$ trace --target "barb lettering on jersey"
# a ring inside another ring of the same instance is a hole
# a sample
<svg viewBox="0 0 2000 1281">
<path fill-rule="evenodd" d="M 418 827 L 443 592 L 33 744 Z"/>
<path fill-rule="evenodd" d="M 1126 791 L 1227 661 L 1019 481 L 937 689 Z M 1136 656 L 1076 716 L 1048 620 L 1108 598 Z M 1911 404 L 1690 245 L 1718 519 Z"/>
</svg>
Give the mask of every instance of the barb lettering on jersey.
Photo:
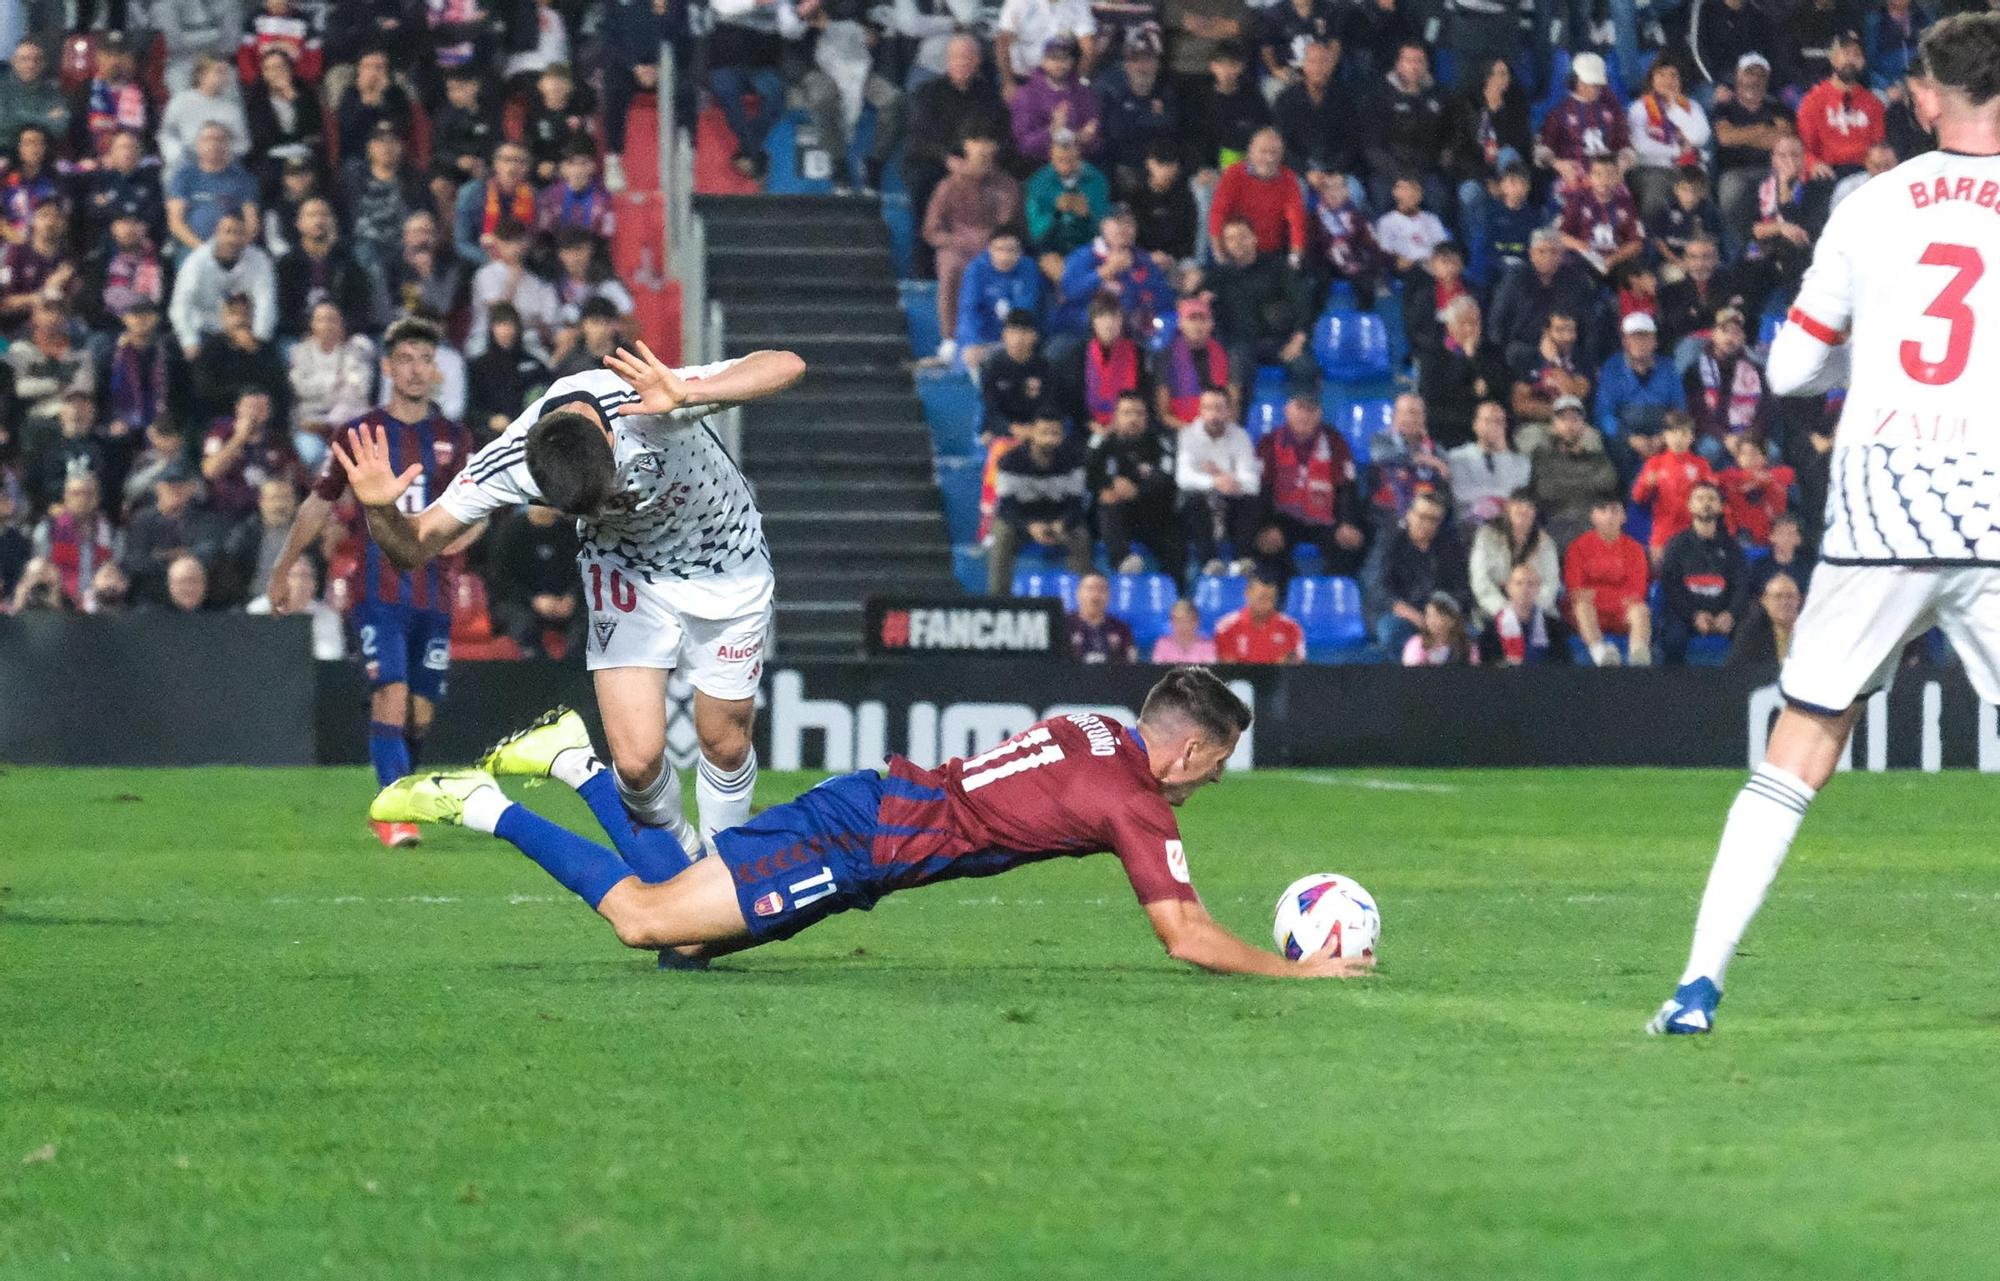
<svg viewBox="0 0 2000 1281">
<path fill-rule="evenodd" d="M 1969 177 L 1960 177 L 1955 180 L 1939 176 L 1934 180 L 1911 183 L 1908 187 L 1914 208 L 1923 209 L 1933 204 L 1957 201 L 1971 202 L 1982 208 L 1993 209 L 2000 200 L 2000 182 L 1989 180 L 1978 182 Z"/>
</svg>

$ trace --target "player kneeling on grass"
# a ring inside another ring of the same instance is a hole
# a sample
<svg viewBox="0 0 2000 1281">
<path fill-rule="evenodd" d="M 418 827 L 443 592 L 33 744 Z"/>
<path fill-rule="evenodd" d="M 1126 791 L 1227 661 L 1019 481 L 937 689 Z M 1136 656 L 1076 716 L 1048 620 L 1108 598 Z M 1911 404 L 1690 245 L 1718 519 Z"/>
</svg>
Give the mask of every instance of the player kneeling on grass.
<svg viewBox="0 0 2000 1281">
<path fill-rule="evenodd" d="M 700 959 L 786 938 L 842 910 L 867 909 L 889 892 L 960 877 L 993 875 L 1044 859 L 1110 852 L 1118 858 L 1169 955 L 1211 971 L 1289 977 L 1350 977 L 1372 969 L 1374 957 L 1289 960 L 1245 943 L 1212 920 L 1192 886 L 1173 808 L 1219 776 L 1252 714 L 1207 668 L 1171 670 L 1148 694 L 1135 727 L 1087 712 L 1042 721 L 987 752 L 928 769 L 892 756 L 886 775 L 866 770 L 828 780 L 790 802 L 713 836 L 713 858 L 684 848 L 669 831 L 632 822 L 575 712 L 559 712 L 495 747 L 477 770 L 404 778 L 382 791 L 372 811 L 382 821 L 449 822 L 496 835 L 513 844 L 604 917 L 626 945 Z M 580 792 L 617 850 L 583 839 L 506 799 L 493 779 L 494 773 L 553 777 Z"/>
</svg>

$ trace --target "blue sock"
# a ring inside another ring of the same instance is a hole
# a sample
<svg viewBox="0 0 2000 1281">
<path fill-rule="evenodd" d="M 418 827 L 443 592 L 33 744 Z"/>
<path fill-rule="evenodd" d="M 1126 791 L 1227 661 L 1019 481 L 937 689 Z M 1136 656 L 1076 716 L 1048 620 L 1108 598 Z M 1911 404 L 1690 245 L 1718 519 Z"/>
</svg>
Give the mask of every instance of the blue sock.
<svg viewBox="0 0 2000 1281">
<path fill-rule="evenodd" d="M 384 786 L 411 773 L 411 760 L 403 726 L 375 722 L 370 725 L 369 754 L 380 785 Z"/>
<path fill-rule="evenodd" d="M 691 860 L 676 838 L 666 829 L 639 823 L 626 811 L 611 770 L 603 769 L 592 775 L 578 790 L 632 872 L 648 883 L 660 883 L 671 879 L 691 866 Z"/>
<path fill-rule="evenodd" d="M 494 835 L 516 846 L 564 886 L 595 909 L 609 891 L 621 881 L 635 874 L 611 849 L 578 836 L 517 804 L 507 807 L 496 826 Z"/>
</svg>

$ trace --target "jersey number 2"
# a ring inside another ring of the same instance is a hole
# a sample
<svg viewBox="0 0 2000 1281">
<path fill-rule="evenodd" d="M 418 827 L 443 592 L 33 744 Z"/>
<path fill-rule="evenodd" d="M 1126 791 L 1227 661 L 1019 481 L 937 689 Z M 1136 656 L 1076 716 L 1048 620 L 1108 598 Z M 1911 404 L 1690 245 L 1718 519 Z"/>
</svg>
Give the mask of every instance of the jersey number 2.
<svg viewBox="0 0 2000 1281">
<path fill-rule="evenodd" d="M 1945 350 L 1940 360 L 1932 361 L 1925 357 L 1922 343 L 1906 339 L 1900 346 L 1900 362 L 1906 374 L 1917 382 L 1934 386 L 1948 384 L 1962 376 L 1968 363 L 1976 318 L 1964 300 L 1984 274 L 1983 258 L 1975 247 L 1933 242 L 1918 259 L 1922 265 L 1952 268 L 1955 274 L 1923 314 L 1950 323 Z"/>
</svg>

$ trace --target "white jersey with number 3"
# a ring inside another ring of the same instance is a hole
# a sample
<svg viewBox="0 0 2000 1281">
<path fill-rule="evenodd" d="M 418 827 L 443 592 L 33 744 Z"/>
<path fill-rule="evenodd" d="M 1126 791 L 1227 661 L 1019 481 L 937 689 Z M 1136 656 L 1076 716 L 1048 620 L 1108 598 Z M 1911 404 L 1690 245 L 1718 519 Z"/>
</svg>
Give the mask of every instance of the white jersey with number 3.
<svg viewBox="0 0 2000 1281">
<path fill-rule="evenodd" d="M 2000 306 L 2000 158 L 1938 151 L 1913 159 L 1870 181 L 1840 205 L 1827 224 L 1790 315 L 1790 327 L 1834 347 L 1847 335 L 1848 390 L 1835 438 L 1822 555 L 1826 563 L 1922 566 L 2000 565 Z M 1781 392 L 1812 386 L 1815 380 L 1791 373 L 1798 337 L 1787 331 L 1772 352 L 1772 383 Z"/>
</svg>

